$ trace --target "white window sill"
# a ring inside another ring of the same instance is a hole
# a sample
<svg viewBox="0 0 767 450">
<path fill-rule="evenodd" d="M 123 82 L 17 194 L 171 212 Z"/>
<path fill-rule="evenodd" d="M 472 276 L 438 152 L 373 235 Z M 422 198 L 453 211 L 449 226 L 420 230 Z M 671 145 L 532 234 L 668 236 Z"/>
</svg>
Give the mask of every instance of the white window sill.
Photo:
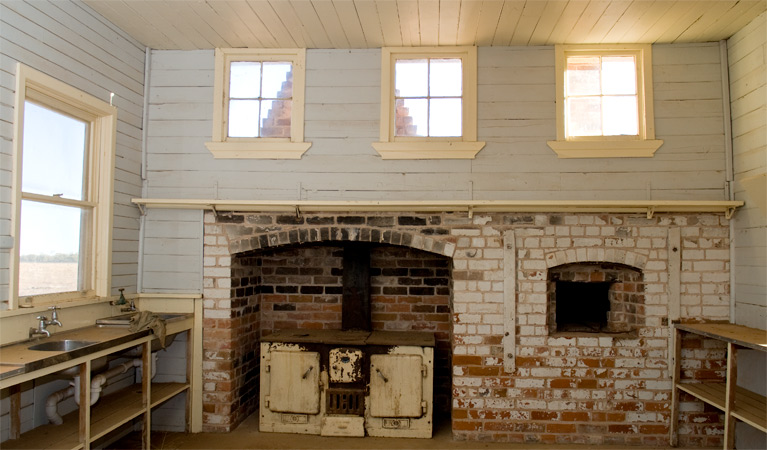
<svg viewBox="0 0 767 450">
<path fill-rule="evenodd" d="M 216 159 L 301 159 L 302 155 L 313 145 L 309 142 L 205 142 L 206 146 Z"/>
<path fill-rule="evenodd" d="M 663 144 L 663 140 L 628 140 L 624 141 L 547 141 L 548 146 L 557 153 L 559 158 L 605 158 L 652 157 L 659 147 Z"/>
<path fill-rule="evenodd" d="M 474 159 L 480 150 L 485 146 L 485 142 L 477 141 L 466 142 L 462 141 L 435 141 L 431 142 L 374 142 L 371 146 L 381 155 L 382 159 Z"/>
</svg>

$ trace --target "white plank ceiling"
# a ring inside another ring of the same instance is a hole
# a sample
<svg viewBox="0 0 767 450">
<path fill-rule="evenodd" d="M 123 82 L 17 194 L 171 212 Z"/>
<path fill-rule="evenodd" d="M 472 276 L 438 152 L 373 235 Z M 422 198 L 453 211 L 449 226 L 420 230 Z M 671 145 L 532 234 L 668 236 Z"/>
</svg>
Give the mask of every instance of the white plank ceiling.
<svg viewBox="0 0 767 450">
<path fill-rule="evenodd" d="M 767 9 L 767 0 L 723 0 L 705 1 L 683 0 L 612 0 L 608 1 L 562 0 L 247 0 L 84 0 L 87 4 L 146 46 L 157 49 L 206 49 L 218 47 L 315 48 L 372 48 L 386 46 L 476 45 L 481 46 L 548 45 L 562 43 L 663 43 L 715 41 L 729 37 Z"/>
</svg>

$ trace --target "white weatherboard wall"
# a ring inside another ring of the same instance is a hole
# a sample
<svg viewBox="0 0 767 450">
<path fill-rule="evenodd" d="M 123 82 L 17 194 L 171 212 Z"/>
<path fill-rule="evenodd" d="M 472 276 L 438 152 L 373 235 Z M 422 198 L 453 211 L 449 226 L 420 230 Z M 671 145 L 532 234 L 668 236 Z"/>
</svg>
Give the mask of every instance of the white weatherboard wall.
<svg viewBox="0 0 767 450">
<path fill-rule="evenodd" d="M 627 199 L 724 200 L 724 140 L 719 52 L 717 44 L 655 45 L 654 53 L 656 128 L 658 137 L 666 142 L 652 159 L 558 159 L 545 143 L 555 138 L 554 79 L 554 51 L 552 47 L 483 47 L 479 49 L 478 134 L 488 144 L 474 160 L 383 161 L 370 145 L 379 139 L 380 50 L 307 50 L 305 137 L 313 144 L 301 160 L 214 160 L 203 144 L 211 135 L 213 51 L 152 51 L 147 197 L 294 200 L 362 200 L 385 199 L 419 200 L 462 199 Z"/>
<path fill-rule="evenodd" d="M 735 177 L 734 191 L 736 200 L 746 200 L 746 205 L 735 215 L 734 234 L 735 258 L 734 262 L 735 280 L 735 321 L 739 324 L 764 329 L 767 322 L 767 239 L 767 207 L 765 203 L 767 168 L 767 14 L 763 14 L 728 40 L 730 91 L 732 104 L 734 165 Z M 742 352 L 739 358 L 739 384 L 763 395 L 767 395 L 767 382 L 763 376 L 767 366 L 764 352 Z M 740 422 L 736 427 L 738 448 L 767 448 L 767 437 L 762 433 Z"/>
<path fill-rule="evenodd" d="M 87 6 L 77 1 L 42 1 L 28 2 L 3 0 L 0 4 L 0 308 L 5 309 L 8 300 L 9 256 L 13 243 L 10 235 L 13 120 L 16 63 L 20 62 L 105 101 L 110 101 L 110 92 L 115 94 L 113 103 L 118 109 L 116 161 L 114 196 L 115 204 L 114 211 L 112 285 L 115 294 L 118 287 L 126 287 L 128 292 L 135 290 L 138 267 L 139 214 L 137 208 L 130 203 L 130 199 L 142 195 L 140 180 L 145 48 Z"/>
<path fill-rule="evenodd" d="M 719 45 L 709 44 L 659 45 L 653 47 L 656 135 L 665 142 L 653 158 L 615 159 L 558 159 L 545 141 L 555 139 L 554 47 L 481 47 L 478 52 L 478 136 L 488 143 L 475 160 L 382 160 L 370 144 L 379 140 L 380 50 L 307 50 L 305 137 L 313 144 L 301 160 L 215 160 L 204 145 L 211 136 L 214 64 L 213 51 L 151 51 L 147 198 L 203 198 L 257 200 L 383 200 L 526 199 L 605 200 L 628 199 L 724 200 L 725 162 Z M 147 217 L 144 257 L 143 289 L 150 292 L 197 288 L 201 283 L 199 251 L 202 239 L 200 216 L 188 212 L 152 210 Z M 151 262 L 155 255 L 167 263 Z M 177 225 L 179 234 L 168 235 Z"/>
</svg>

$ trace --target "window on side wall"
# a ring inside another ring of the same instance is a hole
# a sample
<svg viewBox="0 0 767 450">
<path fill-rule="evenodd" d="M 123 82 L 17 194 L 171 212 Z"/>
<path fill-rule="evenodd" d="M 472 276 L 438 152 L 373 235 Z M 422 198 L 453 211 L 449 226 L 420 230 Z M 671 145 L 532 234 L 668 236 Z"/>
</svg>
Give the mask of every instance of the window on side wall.
<svg viewBox="0 0 767 450">
<path fill-rule="evenodd" d="M 382 48 L 382 81 L 380 141 L 372 145 L 384 159 L 472 159 L 484 147 L 484 142 L 477 142 L 477 70 L 476 47 L 441 47 L 417 48 Z"/>
<path fill-rule="evenodd" d="M 312 144 L 304 142 L 303 128 L 304 124 L 305 49 L 217 49 L 215 55 L 214 109 L 212 141 L 205 144 L 216 158 L 300 159 Z"/>
<path fill-rule="evenodd" d="M 662 140 L 655 140 L 652 92 L 652 65 L 650 45 L 556 45 L 557 139 L 547 144 L 562 158 L 617 157 L 651 157 L 662 144 Z"/>
<path fill-rule="evenodd" d="M 112 209 L 117 110 L 111 105 L 39 72 L 19 64 L 17 68 L 16 98 L 14 124 L 14 159 L 12 228 L 15 239 L 11 268 L 11 308 L 21 305 L 43 305 L 110 295 L 110 276 Z"/>
</svg>

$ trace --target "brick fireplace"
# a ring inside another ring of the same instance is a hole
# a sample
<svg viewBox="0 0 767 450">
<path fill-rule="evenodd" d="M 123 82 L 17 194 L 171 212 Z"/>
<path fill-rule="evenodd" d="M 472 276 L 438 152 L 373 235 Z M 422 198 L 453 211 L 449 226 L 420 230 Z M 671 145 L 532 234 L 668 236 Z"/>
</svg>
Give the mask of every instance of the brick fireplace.
<svg viewBox="0 0 767 450">
<path fill-rule="evenodd" d="M 435 331 L 437 338 L 436 409 L 450 415 L 454 438 L 516 442 L 668 445 L 671 391 L 669 368 L 669 320 L 677 313 L 682 321 L 726 320 L 729 313 L 729 222 L 720 214 L 608 214 L 548 213 L 544 214 L 496 213 L 471 216 L 465 213 L 274 214 L 258 213 L 206 213 L 204 248 L 204 424 L 208 431 L 229 431 L 258 408 L 258 338 L 280 328 L 341 329 L 341 284 L 343 243 L 359 242 L 371 245 L 371 305 L 373 329 Z M 591 332 L 556 328 L 556 283 L 588 281 L 604 283 L 609 310 L 604 327 Z M 720 445 L 722 429 L 721 417 L 691 398 L 682 397 L 681 444 Z M 685 368 L 690 378 L 709 379 L 722 377 L 722 348 L 698 348 L 696 342 L 687 341 L 683 345 L 694 366 Z"/>
</svg>

